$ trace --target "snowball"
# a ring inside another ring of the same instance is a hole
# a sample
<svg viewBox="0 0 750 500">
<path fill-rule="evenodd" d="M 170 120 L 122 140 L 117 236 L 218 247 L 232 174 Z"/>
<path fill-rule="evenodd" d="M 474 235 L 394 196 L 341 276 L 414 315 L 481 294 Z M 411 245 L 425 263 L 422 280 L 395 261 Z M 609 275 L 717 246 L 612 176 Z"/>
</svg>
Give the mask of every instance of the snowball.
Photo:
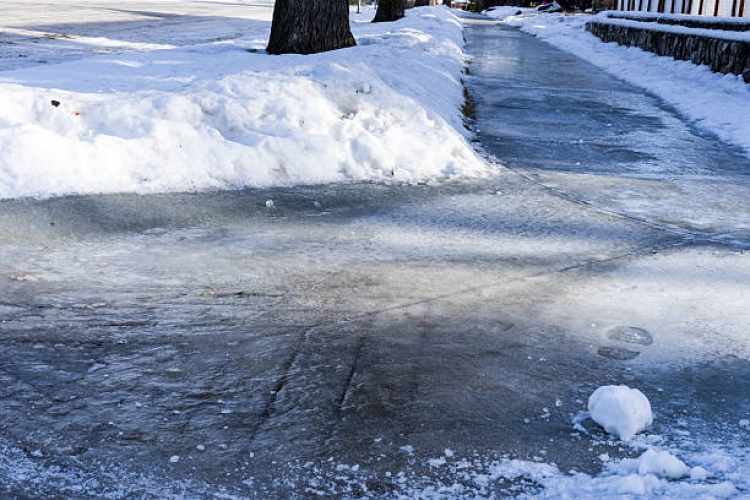
<svg viewBox="0 0 750 500">
<path fill-rule="evenodd" d="M 268 208 L 274 208 L 275 205 L 274 204 L 273 200 L 270 200 L 270 199 L 266 201 L 265 206 Z"/>
<path fill-rule="evenodd" d="M 172 456 L 171 456 L 169 460 L 171 464 L 172 463 L 178 463 L 180 460 L 180 456 L 176 455 Z"/>
<path fill-rule="evenodd" d="M 597 389 L 590 397 L 588 403 L 588 409 L 593 420 L 600 425 L 609 433 L 617 436 L 627 442 L 653 422 L 653 417 L 650 403 L 644 394 L 636 389 L 631 389 L 626 386 L 604 386 Z"/>
</svg>

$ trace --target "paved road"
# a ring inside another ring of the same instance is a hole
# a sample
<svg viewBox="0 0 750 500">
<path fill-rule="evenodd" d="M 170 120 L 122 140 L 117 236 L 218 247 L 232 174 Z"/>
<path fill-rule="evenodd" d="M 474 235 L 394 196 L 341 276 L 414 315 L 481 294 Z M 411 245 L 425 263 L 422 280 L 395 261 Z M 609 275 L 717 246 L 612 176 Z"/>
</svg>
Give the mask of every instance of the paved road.
<svg viewBox="0 0 750 500">
<path fill-rule="evenodd" d="M 582 431 L 572 428 L 590 393 L 601 384 L 626 383 L 642 388 L 658 412 L 653 432 L 675 440 L 688 421 L 696 439 L 745 439 L 735 423 L 750 410 L 747 314 L 736 305 L 750 302 L 750 265 L 744 252 L 745 211 L 713 207 L 721 226 L 696 225 L 670 202 L 686 157 L 696 174 L 742 190 L 747 160 L 687 126 L 657 101 L 524 34 L 483 23 L 468 27 L 478 128 L 486 151 L 506 163 L 492 180 L 430 186 L 340 185 L 257 191 L 145 196 L 98 196 L 0 202 L 0 473 L 4 495 L 14 498 L 206 498 L 221 494 L 252 498 L 387 497 L 458 483 L 469 493 L 510 493 L 538 486 L 531 480 L 501 481 L 482 488 L 464 473 L 506 456 L 596 473 L 599 453 L 627 454 L 587 420 Z M 646 179 L 651 187 L 635 207 L 614 185 L 640 193 Z M 439 463 L 464 461 L 466 468 L 443 469 Z"/>
</svg>

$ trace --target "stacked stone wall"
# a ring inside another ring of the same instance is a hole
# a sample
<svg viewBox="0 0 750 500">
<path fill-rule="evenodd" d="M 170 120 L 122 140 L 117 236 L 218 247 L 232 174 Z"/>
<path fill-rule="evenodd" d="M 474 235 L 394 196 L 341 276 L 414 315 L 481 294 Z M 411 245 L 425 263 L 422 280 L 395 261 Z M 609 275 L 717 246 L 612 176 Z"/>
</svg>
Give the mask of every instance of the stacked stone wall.
<svg viewBox="0 0 750 500">
<path fill-rule="evenodd" d="M 644 15 L 639 12 L 637 16 L 628 13 L 616 12 L 609 12 L 606 17 L 608 19 L 623 19 L 632 21 L 654 23 L 687 27 L 689 28 L 706 29 L 736 32 L 743 32 L 750 31 L 750 20 L 734 18 L 730 19 L 719 19 L 711 17 L 699 18 L 697 16 L 681 17 L 673 17 L 655 14 L 653 15 Z"/>
<path fill-rule="evenodd" d="M 750 83 L 750 43 L 742 41 L 734 41 L 698 35 L 676 33 L 607 23 L 605 19 L 587 22 L 586 29 L 605 42 L 616 42 L 622 45 L 638 47 L 644 50 L 663 56 L 671 56 L 675 59 L 689 61 L 695 64 L 706 65 L 710 67 L 712 71 L 742 75 L 746 83 Z"/>
</svg>

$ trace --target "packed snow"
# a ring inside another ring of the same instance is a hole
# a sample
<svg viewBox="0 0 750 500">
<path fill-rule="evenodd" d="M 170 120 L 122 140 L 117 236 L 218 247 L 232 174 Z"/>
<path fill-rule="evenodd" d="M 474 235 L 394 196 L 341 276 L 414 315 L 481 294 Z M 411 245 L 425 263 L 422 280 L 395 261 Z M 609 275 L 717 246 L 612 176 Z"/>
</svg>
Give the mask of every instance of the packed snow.
<svg viewBox="0 0 750 500">
<path fill-rule="evenodd" d="M 731 74 L 725 75 L 711 72 L 708 67 L 695 65 L 688 61 L 676 61 L 669 57 L 658 56 L 634 47 L 621 46 L 616 43 L 605 43 L 585 30 L 585 23 L 592 18 L 586 15 L 540 14 L 535 11 L 513 7 L 505 7 L 486 12 L 492 17 L 534 35 L 558 48 L 570 52 L 615 76 L 652 93 L 670 105 L 700 128 L 715 134 L 724 141 L 739 146 L 750 156 L 750 122 L 747 118 L 747 111 L 750 107 L 750 85 L 745 84 L 741 76 Z M 614 22 L 606 17 L 608 13 L 600 13 L 606 22 Z M 747 36 L 743 34 L 734 38 Z"/>
<path fill-rule="evenodd" d="M 642 392 L 637 389 L 632 389 L 626 386 L 604 386 L 597 389 L 589 398 L 588 409 L 593 420 L 603 427 L 609 433 L 615 435 L 625 441 L 631 440 L 635 435 L 644 430 L 653 423 L 653 417 L 650 402 Z"/>
<path fill-rule="evenodd" d="M 270 31 L 270 22 L 260 19 L 250 26 L 248 36 L 174 47 L 162 32 L 158 44 L 118 45 L 100 35 L 78 40 L 71 34 L 61 38 L 100 49 L 118 47 L 116 54 L 80 56 L 67 62 L 63 52 L 57 64 L 8 69 L 10 59 L 0 59 L 0 168 L 0 198 L 33 197 L 90 193 L 188 191 L 357 180 L 422 182 L 459 176 L 484 176 L 490 169 L 471 148 L 462 118 L 464 58 L 461 21 L 447 8 L 412 10 L 407 18 L 397 23 L 369 24 L 373 11 L 362 17 L 352 13 L 352 26 L 359 45 L 350 49 L 308 56 L 270 56 L 263 51 L 267 38 L 258 38 L 260 27 Z M 186 38 L 185 25 L 174 26 L 174 37 Z"/>
</svg>

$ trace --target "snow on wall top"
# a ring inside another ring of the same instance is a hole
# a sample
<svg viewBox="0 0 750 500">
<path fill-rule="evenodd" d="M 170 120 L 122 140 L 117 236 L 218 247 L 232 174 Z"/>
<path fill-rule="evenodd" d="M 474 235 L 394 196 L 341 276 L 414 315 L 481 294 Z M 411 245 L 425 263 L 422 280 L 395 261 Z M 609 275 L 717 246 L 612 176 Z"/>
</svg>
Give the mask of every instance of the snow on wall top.
<svg viewBox="0 0 750 500">
<path fill-rule="evenodd" d="M 699 21 L 706 22 L 706 17 L 665 15 L 643 12 L 628 12 L 626 16 L 621 13 L 609 11 L 598 14 L 592 21 L 599 23 L 660 32 L 688 35 L 725 40 L 750 43 L 750 31 L 733 31 L 722 29 L 713 29 L 684 26 L 677 24 L 669 24 L 655 21 L 663 18 L 678 21 Z M 728 25 L 734 24 L 740 27 L 750 26 L 750 21 L 730 18 L 721 18 L 722 25 L 726 20 Z M 712 23 L 716 23 L 718 18 L 711 18 Z"/>
</svg>

